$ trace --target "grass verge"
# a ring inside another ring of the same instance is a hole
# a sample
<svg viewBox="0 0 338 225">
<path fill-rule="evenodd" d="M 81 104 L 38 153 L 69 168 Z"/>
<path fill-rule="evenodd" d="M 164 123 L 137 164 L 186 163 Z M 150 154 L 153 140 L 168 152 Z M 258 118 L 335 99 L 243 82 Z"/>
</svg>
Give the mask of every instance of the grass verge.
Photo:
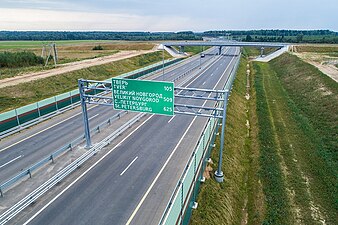
<svg viewBox="0 0 338 225">
<path fill-rule="evenodd" d="M 77 81 L 79 78 L 99 80 L 103 80 L 134 70 L 138 69 L 162 60 L 162 52 L 155 52 L 130 58 L 102 65 L 79 70 L 72 72 L 33 81 L 12 86 L 1 88 L 0 97 L 0 112 L 6 111 L 26 105 L 43 99 L 69 91 L 77 88 Z M 165 58 L 171 57 L 166 53 Z"/>
<path fill-rule="evenodd" d="M 258 166 L 257 161 L 257 146 L 254 142 L 250 141 L 251 130 L 246 123 L 253 118 L 249 109 L 249 101 L 245 100 L 246 88 L 246 67 L 247 61 L 243 56 L 240 65 L 231 95 L 228 107 L 226 131 L 224 150 L 224 160 L 222 165 L 222 169 L 225 179 L 223 184 L 216 183 L 213 177 L 213 172 L 217 169 L 218 153 L 220 142 L 219 137 L 216 141 L 216 146 L 212 153 L 211 158 L 214 163 L 207 166 L 213 169 L 210 175 L 211 179 L 207 179 L 205 183 L 201 186 L 197 201 L 199 205 L 197 210 L 192 213 L 191 224 L 241 224 L 243 220 L 256 221 L 258 225 L 262 216 L 260 212 L 264 211 L 264 206 L 262 200 L 262 191 L 258 185 L 251 186 L 258 181 L 256 172 L 249 175 L 249 170 L 253 171 Z M 256 147 L 256 151 L 251 149 Z"/>
</svg>

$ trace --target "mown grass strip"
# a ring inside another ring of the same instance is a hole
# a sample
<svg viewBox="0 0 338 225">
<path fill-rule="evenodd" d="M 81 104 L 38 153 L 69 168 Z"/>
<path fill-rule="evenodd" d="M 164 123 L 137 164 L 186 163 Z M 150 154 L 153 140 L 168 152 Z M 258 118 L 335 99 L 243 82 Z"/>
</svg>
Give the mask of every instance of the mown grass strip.
<svg viewBox="0 0 338 225">
<path fill-rule="evenodd" d="M 263 187 L 266 203 L 266 212 L 263 224 L 291 224 L 291 217 L 289 201 L 286 193 L 286 189 L 280 165 L 280 159 L 278 155 L 276 142 L 274 138 L 275 132 L 274 132 L 265 89 L 264 84 L 264 76 L 268 76 L 270 74 L 264 74 L 265 70 L 267 65 L 262 63 L 254 63 L 255 77 L 255 87 L 257 99 L 257 111 L 259 131 L 258 135 L 260 146 L 260 164 L 261 168 L 259 172 Z"/>
<path fill-rule="evenodd" d="M 162 52 L 154 52 L 134 57 L 98 66 L 95 66 L 79 70 L 72 72 L 37 80 L 12 86 L 1 88 L 0 95 L 0 112 L 8 111 L 8 110 L 16 108 L 53 96 L 72 90 L 77 88 L 77 80 L 81 78 L 88 79 L 103 80 L 134 70 L 138 69 L 162 60 Z M 169 54 L 165 54 L 165 58 L 169 58 Z"/>
<path fill-rule="evenodd" d="M 251 221 L 256 221 L 258 225 L 262 216 L 260 214 L 262 206 L 259 195 L 260 191 L 251 185 L 258 181 L 256 171 L 249 179 L 248 172 L 251 165 L 256 168 L 257 164 L 253 165 L 253 162 L 258 158 L 252 155 L 251 150 L 252 143 L 247 135 L 248 132 L 247 121 L 249 117 L 248 102 L 244 97 L 246 92 L 246 67 L 247 61 L 245 57 L 242 57 L 241 61 L 229 102 L 227 114 L 227 120 L 225 141 L 224 148 L 224 160 L 222 166 L 222 170 L 225 178 L 224 183 L 219 184 L 214 179 L 214 172 L 217 168 L 217 164 L 220 142 L 220 138 L 216 138 L 216 146 L 212 151 L 211 156 L 213 163 L 208 165 L 205 175 L 208 179 L 201 186 L 197 201 L 199 204 L 197 210 L 194 210 L 191 218 L 191 224 L 241 224 L 243 220 L 247 220 L 247 210 Z M 248 193 L 250 190 L 250 196 L 248 201 Z"/>
</svg>

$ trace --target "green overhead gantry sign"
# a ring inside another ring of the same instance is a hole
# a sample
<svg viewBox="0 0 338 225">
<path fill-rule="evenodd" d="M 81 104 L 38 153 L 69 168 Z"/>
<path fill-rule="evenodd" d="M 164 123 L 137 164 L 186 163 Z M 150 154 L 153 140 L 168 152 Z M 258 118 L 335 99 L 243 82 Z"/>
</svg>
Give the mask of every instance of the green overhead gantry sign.
<svg viewBox="0 0 338 225">
<path fill-rule="evenodd" d="M 156 81 L 136 80 L 126 79 L 112 78 L 112 87 L 113 105 L 114 109 L 119 110 L 125 110 L 141 112 L 150 113 L 174 116 L 174 82 L 162 82 Z"/>
</svg>

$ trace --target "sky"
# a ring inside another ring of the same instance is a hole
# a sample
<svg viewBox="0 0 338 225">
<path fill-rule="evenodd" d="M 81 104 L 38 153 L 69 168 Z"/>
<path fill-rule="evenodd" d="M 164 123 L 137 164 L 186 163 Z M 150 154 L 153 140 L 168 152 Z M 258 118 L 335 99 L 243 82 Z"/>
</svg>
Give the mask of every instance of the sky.
<svg viewBox="0 0 338 225">
<path fill-rule="evenodd" d="M 310 0 L 236 0 L 229 1 L 225 0 L 71 0 L 0 0 L 0 30 L 40 30 L 63 31 L 148 31 L 152 32 L 161 31 L 193 31 L 197 32 L 211 30 L 238 30 L 261 29 L 326 29 L 338 31 L 338 0 L 322 0 L 318 1 Z"/>
</svg>

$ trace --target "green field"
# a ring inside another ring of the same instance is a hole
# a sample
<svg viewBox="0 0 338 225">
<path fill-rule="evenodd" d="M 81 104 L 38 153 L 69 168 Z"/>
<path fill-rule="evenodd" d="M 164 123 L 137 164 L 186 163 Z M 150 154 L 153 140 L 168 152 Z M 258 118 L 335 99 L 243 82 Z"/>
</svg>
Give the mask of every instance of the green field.
<svg viewBox="0 0 338 225">
<path fill-rule="evenodd" d="M 327 44 L 320 44 L 322 45 L 316 44 L 318 45 L 312 44 L 313 45 L 307 44 L 309 45 L 296 45 L 297 52 L 307 52 L 324 53 L 329 53 L 334 55 L 337 56 L 338 52 L 338 45 L 336 44 L 329 45 Z"/>
<path fill-rule="evenodd" d="M 0 51 L 5 50 L 23 49 L 42 48 L 43 44 L 47 44 L 52 42 L 50 41 L 0 41 Z M 57 46 L 60 45 L 71 45 L 100 43 L 108 43 L 113 41 L 105 40 L 98 40 L 92 41 L 94 40 L 70 40 L 68 41 L 53 41 Z"/>
</svg>

